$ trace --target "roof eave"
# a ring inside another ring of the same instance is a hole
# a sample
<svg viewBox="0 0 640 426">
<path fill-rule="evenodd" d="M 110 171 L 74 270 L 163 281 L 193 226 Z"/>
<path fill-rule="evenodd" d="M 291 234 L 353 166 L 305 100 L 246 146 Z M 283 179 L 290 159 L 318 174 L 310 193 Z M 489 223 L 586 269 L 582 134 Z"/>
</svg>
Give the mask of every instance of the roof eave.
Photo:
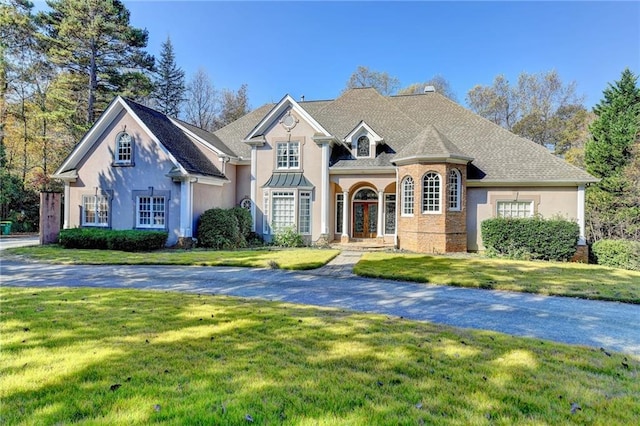
<svg viewBox="0 0 640 426">
<path fill-rule="evenodd" d="M 383 166 L 379 167 L 371 167 L 367 168 L 357 167 L 338 167 L 336 168 L 332 167 L 329 169 L 329 173 L 334 175 L 341 174 L 355 175 L 374 174 L 391 174 L 395 173 L 396 167 L 392 166 L 386 167 Z"/>
<path fill-rule="evenodd" d="M 465 164 L 472 162 L 475 158 L 461 155 L 451 155 L 447 156 L 437 155 L 416 155 L 407 157 L 395 159 L 391 163 L 398 166 L 419 163 L 442 163 Z"/>
<path fill-rule="evenodd" d="M 467 187 L 493 187 L 497 186 L 506 187 L 531 186 L 559 187 L 566 186 L 580 186 L 599 182 L 598 179 L 587 179 L 565 179 L 543 180 L 511 180 L 489 179 L 467 179 Z"/>
</svg>

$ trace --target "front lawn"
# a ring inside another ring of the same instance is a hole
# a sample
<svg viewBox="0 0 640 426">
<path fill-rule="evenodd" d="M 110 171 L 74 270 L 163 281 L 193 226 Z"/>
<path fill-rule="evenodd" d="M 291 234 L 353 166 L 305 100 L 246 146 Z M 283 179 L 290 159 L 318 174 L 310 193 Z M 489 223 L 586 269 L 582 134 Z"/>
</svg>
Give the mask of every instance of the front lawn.
<svg viewBox="0 0 640 426">
<path fill-rule="evenodd" d="M 153 291 L 53 288 L 15 288 L 1 287 L 0 336 L 0 424 L 71 424 L 138 425 L 154 423 L 180 424 L 397 425 L 436 424 L 635 424 L 640 416 L 639 360 L 629 355 L 608 352 L 606 348 L 585 348 L 482 331 L 472 331 L 384 316 L 236 298 Z"/>
<path fill-rule="evenodd" d="M 366 253 L 353 269 L 356 274 L 369 277 L 403 280 L 455 286 L 503 290 L 624 302 L 640 304 L 640 272 L 584 264 L 535 261 L 520 261 L 474 257 L 434 256 L 414 254 Z"/>
<path fill-rule="evenodd" d="M 175 250 L 169 249 L 150 252 L 135 253 L 111 250 L 65 249 L 56 245 L 17 248 L 6 250 L 8 255 L 16 255 L 37 261 L 67 264 L 112 264 L 135 265 L 180 265 L 213 266 L 258 267 L 275 267 L 283 269 L 301 270 L 314 269 L 323 266 L 339 254 L 339 250 L 326 250 L 305 248 L 297 249 L 264 249 L 229 251 L 220 251 L 196 249 L 192 250 Z"/>
</svg>

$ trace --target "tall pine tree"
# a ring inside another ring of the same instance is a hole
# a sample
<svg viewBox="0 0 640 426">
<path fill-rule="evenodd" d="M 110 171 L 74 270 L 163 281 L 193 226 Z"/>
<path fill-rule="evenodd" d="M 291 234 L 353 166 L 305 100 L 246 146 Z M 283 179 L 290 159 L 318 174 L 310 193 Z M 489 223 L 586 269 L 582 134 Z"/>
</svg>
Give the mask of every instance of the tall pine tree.
<svg viewBox="0 0 640 426">
<path fill-rule="evenodd" d="M 593 109 L 597 117 L 590 127 L 591 138 L 585 145 L 585 164 L 588 171 L 602 180 L 587 191 L 587 217 L 594 239 L 609 238 L 629 238 L 638 239 L 640 235 L 640 212 L 635 200 L 629 196 L 632 192 L 629 167 L 639 164 L 634 157 L 639 154 L 638 145 L 640 141 L 640 89 L 637 84 L 638 77 L 628 69 L 624 69 L 620 79 L 603 91 L 604 98 Z"/>
<path fill-rule="evenodd" d="M 154 92 L 153 96 L 158 110 L 168 115 L 176 117 L 180 111 L 180 107 L 185 98 L 185 73 L 176 63 L 173 46 L 169 37 L 167 37 L 167 41 L 162 44 L 162 48 L 156 76 L 154 80 Z"/>
<path fill-rule="evenodd" d="M 91 125 L 100 111 L 115 94 L 131 93 L 133 85 L 133 94 L 149 85 L 142 84 L 149 78 L 144 74 L 153 68 L 154 58 L 144 51 L 148 40 L 148 31 L 132 27 L 129 22 L 130 13 L 121 0 L 46 0 L 51 11 L 39 13 L 39 19 L 44 30 L 48 47 L 47 54 L 51 61 L 70 74 L 81 77 L 84 86 L 76 89 L 85 93 L 86 104 L 82 106 L 86 114 L 85 126 Z"/>
</svg>

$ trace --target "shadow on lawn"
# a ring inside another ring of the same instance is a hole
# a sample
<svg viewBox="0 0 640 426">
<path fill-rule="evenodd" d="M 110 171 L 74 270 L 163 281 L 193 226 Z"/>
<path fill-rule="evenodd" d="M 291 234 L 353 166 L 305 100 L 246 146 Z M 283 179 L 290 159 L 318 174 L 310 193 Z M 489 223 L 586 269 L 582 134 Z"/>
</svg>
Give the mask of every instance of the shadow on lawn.
<svg viewBox="0 0 640 426">
<path fill-rule="evenodd" d="M 555 345 L 487 332 L 466 332 L 428 324 L 410 323 L 394 317 L 370 316 L 334 310 L 214 296 L 121 290 L 61 289 L 3 289 L 3 404 L 2 423 L 32 422 L 39 424 L 84 421 L 117 424 L 143 424 L 154 422 L 224 424 L 247 424 L 248 415 L 255 423 L 386 424 L 439 423 L 452 419 L 476 424 L 491 419 L 510 422 L 539 421 L 558 423 L 598 419 L 624 423 L 639 389 L 636 364 L 625 370 L 620 364 L 622 356 Z M 583 412 L 571 413 L 572 401 L 582 405 Z M 571 368 L 571 377 L 563 378 L 564 368 Z"/>
</svg>

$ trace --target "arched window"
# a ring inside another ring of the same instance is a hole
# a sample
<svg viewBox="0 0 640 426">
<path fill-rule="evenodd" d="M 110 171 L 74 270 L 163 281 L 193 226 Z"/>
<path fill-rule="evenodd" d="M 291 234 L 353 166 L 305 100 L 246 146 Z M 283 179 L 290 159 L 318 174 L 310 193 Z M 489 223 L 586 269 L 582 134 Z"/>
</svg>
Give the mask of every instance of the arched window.
<svg viewBox="0 0 640 426">
<path fill-rule="evenodd" d="M 370 155 L 370 145 L 369 138 L 366 136 L 361 136 L 357 141 L 357 157 L 369 157 Z"/>
<path fill-rule="evenodd" d="M 461 211 L 461 177 L 460 173 L 457 169 L 453 169 L 449 171 L 448 194 L 448 209 L 452 211 Z"/>
<path fill-rule="evenodd" d="M 440 213 L 440 202 L 441 180 L 439 175 L 434 172 L 427 172 L 423 178 L 423 182 L 422 213 Z"/>
<path fill-rule="evenodd" d="M 401 205 L 402 203 L 402 215 L 414 215 L 414 181 L 412 177 L 406 176 L 402 182 Z"/>
<path fill-rule="evenodd" d="M 116 138 L 116 142 L 114 163 L 118 165 L 131 165 L 133 161 L 133 144 L 131 136 L 128 133 L 124 132 L 119 134 Z"/>
</svg>

